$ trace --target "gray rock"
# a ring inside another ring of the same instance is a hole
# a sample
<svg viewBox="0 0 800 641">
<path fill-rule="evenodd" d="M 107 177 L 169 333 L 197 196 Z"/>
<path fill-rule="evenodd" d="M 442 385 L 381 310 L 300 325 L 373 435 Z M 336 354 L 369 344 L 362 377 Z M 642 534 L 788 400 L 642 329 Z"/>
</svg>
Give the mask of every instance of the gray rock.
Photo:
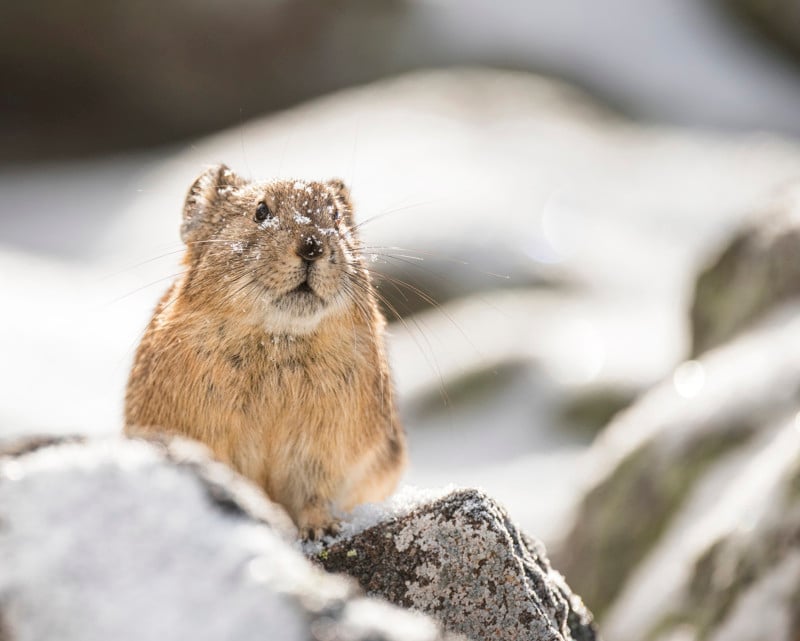
<svg viewBox="0 0 800 641">
<path fill-rule="evenodd" d="M 654 586 L 648 583 L 646 589 L 637 582 L 644 562 L 652 558 L 659 546 L 682 540 L 674 532 L 704 521 L 703 516 L 718 503 L 744 465 L 754 462 L 763 448 L 763 440 L 773 437 L 786 416 L 795 414 L 800 404 L 800 306 L 778 310 L 746 335 L 698 360 L 679 366 L 672 377 L 656 387 L 612 421 L 593 446 L 586 464 L 596 470 L 596 476 L 580 503 L 575 520 L 563 544 L 553 554 L 557 566 L 603 622 L 606 633 L 617 639 L 619 629 L 635 629 L 629 624 L 607 628 L 608 619 L 621 612 L 645 612 L 646 606 L 624 607 L 619 600 L 623 594 L 646 593 Z M 670 584 L 662 575 L 661 584 Z M 673 572 L 680 564 L 671 563 Z M 619 620 L 629 621 L 620 613 Z"/>
<path fill-rule="evenodd" d="M 479 491 L 465 490 L 456 492 L 403 516 L 381 523 L 351 537 L 338 540 L 315 557 L 326 569 L 354 576 L 369 594 L 383 597 L 396 604 L 432 615 L 452 631 L 462 633 L 473 639 L 505 639 L 521 641 L 586 641 L 599 638 L 592 616 L 548 562 L 542 544 L 525 537 L 499 505 Z"/>
<path fill-rule="evenodd" d="M 737 10 L 755 26 L 772 42 L 786 47 L 788 51 L 800 57 L 800 4 L 795 0 L 726 0 L 727 4 Z"/>
<path fill-rule="evenodd" d="M 753 449 L 752 455 L 736 460 L 737 474 L 720 491 L 705 501 L 686 527 L 672 529 L 630 583 L 609 617 L 610 634 L 622 641 L 647 638 L 662 641 L 673 639 L 725 641 L 795 640 L 800 632 L 800 470 L 800 415 L 792 414 L 777 422 L 777 427 Z"/>
<path fill-rule="evenodd" d="M 321 572 L 300 554 L 289 518 L 257 490 L 220 463 L 209 462 L 202 447 L 176 440 L 159 444 L 119 440 L 54 443 L 44 440 L 10 448 L 0 456 L 0 639 L 19 641 L 56 639 L 90 641 L 158 639 L 285 639 L 418 641 L 443 639 L 436 622 L 419 614 L 405 612 L 382 601 L 363 597 L 354 582 Z"/>
<path fill-rule="evenodd" d="M 153 145 L 235 124 L 257 113 L 282 108 L 322 93 L 367 80 L 393 69 L 389 35 L 405 23 L 407 4 L 404 0 L 385 0 L 369 3 L 346 0 L 338 6 L 301 0 L 233 1 L 223 7 L 212 2 L 148 1 L 119 5 L 110 11 L 105 3 L 89 0 L 77 12 L 49 0 L 41 0 L 36 6 L 4 4 L 0 7 L 0 56 L 11 63 L 4 72 L 4 99 L 0 104 L 0 131 L 6 144 L 0 154 L 0 161 L 38 158 Z M 51 100 L 44 89 L 45 85 L 60 96 L 58 101 Z"/>
<path fill-rule="evenodd" d="M 717 259 L 701 273 L 697 279 L 691 311 L 692 337 L 692 353 L 696 355 L 729 339 L 767 311 L 791 298 L 800 297 L 800 182 L 788 188 L 760 211 L 734 235 Z"/>
<path fill-rule="evenodd" d="M 294 104 L 297 100 L 408 69 L 471 64 L 542 70 L 570 79 L 621 106 L 638 118 L 690 124 L 799 132 L 795 108 L 800 96 L 793 70 L 768 55 L 706 3 L 642 3 L 635 0 L 613 0 L 581 7 L 537 0 L 527 2 L 467 0 L 457 3 L 404 0 L 344 1 L 336 4 L 296 0 L 233 0 L 226 3 L 146 0 L 108 8 L 106 3 L 90 0 L 81 3 L 80 12 L 54 0 L 38 0 L 37 4 L 5 2 L 0 5 L 0 56 L 4 61 L 4 98 L 0 104 L 1 159 L 14 164 L 21 157 L 47 157 L 70 150 L 95 150 L 154 143 L 224 125 L 234 125 L 258 111 Z M 794 0 L 729 0 L 776 9 L 772 24 L 796 35 Z M 682 52 L 678 57 L 663 54 L 665 47 Z M 628 38 L 629 33 L 646 33 L 648 38 Z"/>
</svg>

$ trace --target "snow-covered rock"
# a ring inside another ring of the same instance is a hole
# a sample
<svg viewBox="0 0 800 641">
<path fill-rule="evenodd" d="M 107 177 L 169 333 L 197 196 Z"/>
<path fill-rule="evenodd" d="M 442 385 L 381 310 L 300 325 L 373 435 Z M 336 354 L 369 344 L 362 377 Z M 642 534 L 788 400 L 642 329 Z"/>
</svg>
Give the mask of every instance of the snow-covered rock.
<svg viewBox="0 0 800 641">
<path fill-rule="evenodd" d="M 326 549 L 308 541 L 306 552 L 330 571 L 351 573 L 369 593 L 365 597 L 354 581 L 322 571 L 302 555 L 295 528 L 283 510 L 223 464 L 209 459 L 202 445 L 179 439 L 134 440 L 110 439 L 88 441 L 81 437 L 42 437 L 7 443 L 0 450 L 0 631 L 15 641 L 58 639 L 90 641 L 97 639 L 284 639 L 420 641 L 457 638 L 547 641 L 587 641 L 598 637 L 591 615 L 549 564 L 542 546 L 525 536 L 494 501 L 474 489 L 451 492 L 406 489 L 382 506 L 362 506 L 344 522 L 343 534 Z"/>
<path fill-rule="evenodd" d="M 795 0 L 771 0 L 767 2 L 756 0 L 726 0 L 726 3 L 741 12 L 751 23 L 751 28 L 755 28 L 769 39 L 771 45 L 782 45 L 797 57 L 800 53 L 800 4 Z"/>
<path fill-rule="evenodd" d="M 592 616 L 549 563 L 542 545 L 524 535 L 499 505 L 480 491 L 462 489 L 422 506 L 408 514 L 394 517 L 356 534 L 338 539 L 329 547 L 316 552 L 315 557 L 326 569 L 355 577 L 368 594 L 383 597 L 396 604 L 432 615 L 449 629 L 476 640 L 543 641 L 587 641 L 599 638 Z"/>
<path fill-rule="evenodd" d="M 650 637 L 668 613 L 681 608 L 681 596 L 689 585 L 692 569 L 719 541 L 726 540 L 739 529 L 751 529 L 770 502 L 768 495 L 800 457 L 800 340 L 800 308 L 796 304 L 776 309 L 745 335 L 677 368 L 671 378 L 660 384 L 610 424 L 593 447 L 588 464 L 596 470 L 596 478 L 582 500 L 569 535 L 554 556 L 567 579 L 600 617 L 608 637 L 625 641 Z M 752 537 L 738 553 L 766 576 L 771 570 L 762 564 L 761 550 L 768 538 Z M 692 612 L 707 611 L 717 596 L 693 591 Z M 793 527 L 788 520 L 781 527 Z"/>
<path fill-rule="evenodd" d="M 708 639 L 712 641 L 760 641 L 764 639 L 792 641 L 800 638 L 800 415 L 789 417 L 760 448 L 757 458 L 743 466 L 737 478 L 719 504 L 711 509 L 704 519 L 723 522 L 710 540 L 706 539 L 689 560 L 688 572 L 681 574 L 679 584 L 672 586 L 677 596 L 661 602 L 661 610 L 649 637 L 637 636 L 638 627 L 619 639 L 649 638 L 660 641 L 672 640 L 679 631 L 681 639 Z M 621 605 L 615 624 L 621 630 L 631 630 L 630 619 L 622 610 L 636 605 L 628 602 Z M 738 502 L 736 519 L 725 518 L 725 514 Z M 650 594 L 656 602 L 661 595 Z"/>
<path fill-rule="evenodd" d="M 785 188 L 766 205 L 759 208 L 753 217 L 735 234 L 715 261 L 700 274 L 696 282 L 691 312 L 692 330 L 692 353 L 696 355 L 727 340 L 770 309 L 792 298 L 800 298 L 800 182 Z"/>
<path fill-rule="evenodd" d="M 114 440 L 89 441 L 43 439 L 8 448 L 0 456 L 0 639 L 18 641 L 91 641 L 159 639 L 236 640 L 431 641 L 446 638 L 432 619 L 362 595 L 355 582 L 325 573 L 306 560 L 299 551 L 291 523 L 281 509 L 267 501 L 259 491 L 219 463 L 209 461 L 202 446 L 182 441 L 154 442 Z"/>
</svg>

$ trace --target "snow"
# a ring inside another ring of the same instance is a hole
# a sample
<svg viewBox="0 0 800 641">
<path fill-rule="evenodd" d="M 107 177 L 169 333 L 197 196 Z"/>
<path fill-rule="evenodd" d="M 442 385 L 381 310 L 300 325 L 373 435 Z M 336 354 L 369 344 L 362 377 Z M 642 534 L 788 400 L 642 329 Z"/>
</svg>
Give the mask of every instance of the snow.
<svg viewBox="0 0 800 641">
<path fill-rule="evenodd" d="M 412 610 L 404 612 L 402 617 L 398 610 L 376 600 L 356 599 L 348 603 L 343 614 L 344 620 L 344 629 L 351 632 L 378 630 L 392 634 L 391 641 L 428 641 L 437 635 L 436 625 L 431 620 Z"/>
<path fill-rule="evenodd" d="M 337 540 L 350 538 L 377 524 L 393 518 L 398 518 L 409 514 L 422 505 L 433 502 L 452 492 L 461 488 L 452 484 L 438 488 L 422 488 L 406 484 L 400 486 L 394 493 L 383 502 L 375 503 L 368 503 L 357 506 L 349 513 L 341 512 L 337 514 L 341 528 L 340 533 L 332 537 L 326 537 L 321 541 L 305 541 L 302 545 L 305 554 L 317 554 L 327 545 Z"/>
<path fill-rule="evenodd" d="M 3 604 L 18 641 L 52 638 L 92 641 L 113 638 L 122 641 L 145 638 L 246 639 L 278 630 L 288 638 L 303 638 L 304 619 L 299 612 L 286 607 L 280 585 L 277 592 L 261 588 L 230 568 L 244 567 L 256 555 L 270 552 L 292 564 L 295 575 L 308 571 L 299 555 L 293 558 L 275 533 L 209 509 L 205 493 L 192 474 L 162 465 L 149 447 L 129 443 L 124 449 L 102 442 L 85 449 L 75 446 L 37 452 L 17 461 L 22 471 L 15 481 L 0 484 L 0 495 L 5 515 L 13 515 L 13 527 L 4 529 L 0 552 L 3 559 L 0 592 L 14 595 Z M 63 535 L 53 539 L 53 524 L 60 524 Z M 239 544 L 242 539 L 250 541 L 252 549 Z M 117 456 L 124 467 L 116 467 Z"/>
<path fill-rule="evenodd" d="M 641 638 L 658 623 L 658 619 L 677 598 L 689 581 L 695 560 L 716 541 L 738 531 L 750 529 L 779 505 L 786 478 L 800 457 L 800 434 L 794 427 L 794 412 L 792 415 L 765 427 L 744 453 L 735 453 L 720 462 L 716 475 L 713 471 L 693 491 L 694 497 L 689 500 L 651 553 L 637 568 L 604 620 L 604 631 L 610 638 L 631 641 Z M 741 638 L 775 638 L 768 635 Z M 759 624 L 766 624 L 759 613 Z"/>
<path fill-rule="evenodd" d="M 279 228 L 279 220 L 277 216 L 273 217 L 270 217 L 259 223 L 259 229 L 263 230 L 274 229 Z"/>
<path fill-rule="evenodd" d="M 372 630 L 380 638 L 426 640 L 438 637 L 436 625 L 429 619 L 368 598 L 353 596 L 353 583 L 313 567 L 271 527 L 220 508 L 210 501 L 208 491 L 191 467 L 166 462 L 157 448 L 143 442 L 109 439 L 42 449 L 10 461 L 0 460 L 0 501 L 7 522 L 0 537 L 0 558 L 3 562 L 0 584 L 3 601 L 4 631 L 8 625 L 16 641 L 59 638 L 68 641 L 82 641 L 191 638 L 200 641 L 223 639 L 308 639 L 310 632 L 323 639 L 326 625 L 337 638 L 367 638 Z"/>
<path fill-rule="evenodd" d="M 762 577 L 733 604 L 731 613 L 713 634 L 709 636 L 709 641 L 761 641 L 765 639 L 772 641 L 794 641 L 796 629 L 795 613 L 797 593 L 800 588 L 800 551 L 791 554 L 769 573 Z"/>
</svg>

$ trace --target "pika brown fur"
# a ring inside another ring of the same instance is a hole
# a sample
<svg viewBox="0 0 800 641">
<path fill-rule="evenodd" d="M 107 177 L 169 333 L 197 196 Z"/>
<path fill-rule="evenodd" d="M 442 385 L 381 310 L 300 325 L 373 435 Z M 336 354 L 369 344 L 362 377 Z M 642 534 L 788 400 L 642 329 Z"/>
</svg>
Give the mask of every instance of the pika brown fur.
<svg viewBox="0 0 800 641">
<path fill-rule="evenodd" d="M 405 436 L 398 419 L 384 345 L 384 322 L 361 252 L 348 191 L 341 181 L 316 182 L 296 181 L 252 182 L 242 179 L 223 165 L 205 171 L 193 184 L 186 199 L 181 235 L 186 246 L 185 271 L 161 299 L 136 353 L 127 388 L 125 414 L 127 435 L 165 431 L 204 441 L 218 457 L 261 486 L 271 498 L 285 507 L 304 535 L 313 538 L 336 528 L 333 511 L 384 498 L 395 488 L 406 462 Z"/>
</svg>

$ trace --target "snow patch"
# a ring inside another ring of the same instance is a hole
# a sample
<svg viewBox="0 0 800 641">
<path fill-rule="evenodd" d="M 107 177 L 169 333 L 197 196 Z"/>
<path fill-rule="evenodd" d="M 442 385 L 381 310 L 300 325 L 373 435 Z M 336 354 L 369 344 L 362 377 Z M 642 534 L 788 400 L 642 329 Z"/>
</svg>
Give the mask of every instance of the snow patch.
<svg viewBox="0 0 800 641">
<path fill-rule="evenodd" d="M 324 548 L 337 541 L 351 538 L 380 523 L 396 518 L 402 518 L 422 506 L 434 502 L 451 493 L 464 488 L 452 484 L 438 488 L 422 488 L 411 485 L 403 485 L 391 496 L 381 503 L 368 503 L 357 506 L 349 513 L 339 513 L 335 515 L 340 518 L 341 532 L 333 537 L 326 537 L 321 541 L 305 541 L 302 545 L 303 551 L 309 555 L 319 554 Z"/>
</svg>

